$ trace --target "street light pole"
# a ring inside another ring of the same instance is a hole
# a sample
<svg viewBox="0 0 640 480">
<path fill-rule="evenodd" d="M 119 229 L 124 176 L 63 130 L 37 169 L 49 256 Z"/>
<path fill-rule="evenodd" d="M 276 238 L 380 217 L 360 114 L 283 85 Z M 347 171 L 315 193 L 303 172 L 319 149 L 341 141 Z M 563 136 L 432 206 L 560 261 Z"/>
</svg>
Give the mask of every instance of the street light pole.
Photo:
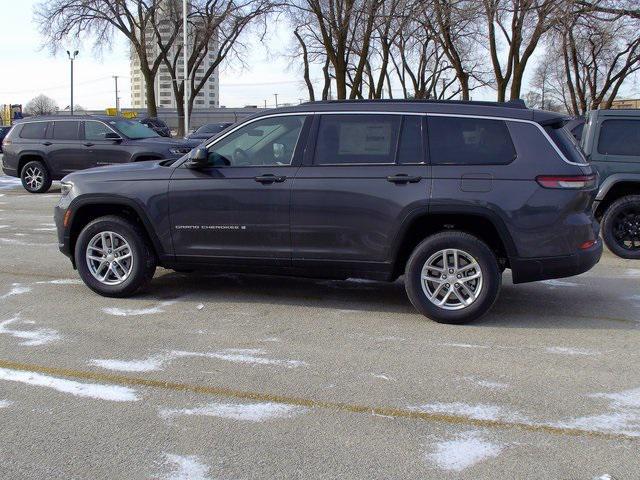
<svg viewBox="0 0 640 480">
<path fill-rule="evenodd" d="M 278 108 L 278 93 L 274 93 L 275 99 L 275 107 Z"/>
<path fill-rule="evenodd" d="M 187 49 L 188 42 L 187 35 L 187 0 L 183 0 L 183 75 L 184 87 L 183 91 L 184 109 L 185 114 L 184 119 L 184 135 L 189 135 L 189 107 L 188 84 L 187 78 L 188 74 L 187 60 L 188 56 Z"/>
<path fill-rule="evenodd" d="M 70 114 L 74 116 L 74 61 L 80 51 L 76 50 L 73 52 L 73 56 L 67 49 L 67 53 L 70 61 L 70 75 L 71 89 L 70 87 L 71 93 Z"/>
<path fill-rule="evenodd" d="M 113 77 L 115 81 L 115 94 L 116 104 L 115 102 L 116 108 L 116 114 L 119 114 L 120 110 L 119 105 L 118 84 L 118 79 L 119 77 L 117 75 L 113 76 Z"/>
</svg>

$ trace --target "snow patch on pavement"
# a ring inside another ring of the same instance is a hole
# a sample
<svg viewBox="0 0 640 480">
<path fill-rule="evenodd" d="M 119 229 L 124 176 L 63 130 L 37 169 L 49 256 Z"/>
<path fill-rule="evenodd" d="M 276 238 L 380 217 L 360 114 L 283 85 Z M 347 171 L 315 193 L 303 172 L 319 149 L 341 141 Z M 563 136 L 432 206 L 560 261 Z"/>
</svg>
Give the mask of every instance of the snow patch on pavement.
<svg viewBox="0 0 640 480">
<path fill-rule="evenodd" d="M 509 385 L 501 382 L 493 381 L 469 376 L 462 378 L 465 380 L 471 382 L 481 387 L 490 389 L 495 390 L 503 390 L 508 389 Z"/>
<path fill-rule="evenodd" d="M 517 413 L 511 412 L 501 406 L 486 404 L 480 404 L 472 405 L 459 402 L 453 402 L 451 403 L 434 403 L 411 407 L 409 408 L 422 412 L 461 416 L 471 419 L 480 420 L 527 421 L 524 417 Z"/>
<path fill-rule="evenodd" d="M 139 309 L 133 309 L 114 307 L 106 307 L 102 309 L 103 312 L 114 316 L 134 316 L 156 314 L 165 312 L 164 311 L 163 307 L 166 307 L 176 303 L 175 301 L 165 301 L 156 306 L 152 307 L 145 308 Z"/>
<path fill-rule="evenodd" d="M 556 354 L 560 355 L 581 356 L 591 356 L 600 355 L 600 352 L 588 349 L 554 346 L 550 347 L 546 347 L 545 350 L 548 353 Z"/>
<path fill-rule="evenodd" d="M 442 346 L 459 348 L 480 349 L 487 349 L 491 347 L 484 345 L 460 343 L 441 343 L 438 345 Z"/>
<path fill-rule="evenodd" d="M 13 402 L 12 402 L 8 400 L 0 400 L 0 408 L 6 408 L 10 406 Z"/>
<path fill-rule="evenodd" d="M 202 463 L 197 456 L 184 456 L 169 454 L 166 455 L 167 462 L 174 465 L 174 470 L 167 476 L 167 480 L 208 480 L 211 478 L 206 475 L 210 472 L 210 467 Z"/>
<path fill-rule="evenodd" d="M 0 189 L 4 190 L 13 188 L 17 186 L 22 186 L 21 179 L 17 178 L 4 176 L 0 176 Z"/>
<path fill-rule="evenodd" d="M 555 279 L 550 279 L 552 280 L 545 280 L 540 282 L 544 284 L 554 288 L 557 287 L 579 287 L 583 285 L 573 282 Z"/>
<path fill-rule="evenodd" d="M 3 295 L 0 296 L 0 300 L 5 299 L 11 296 L 19 295 L 27 293 L 31 291 L 30 287 L 23 286 L 22 284 L 18 283 L 13 283 L 12 286 L 11 290 Z"/>
<path fill-rule="evenodd" d="M 11 381 L 36 386 L 50 388 L 59 392 L 71 394 L 75 396 L 118 402 L 122 402 L 135 401 L 139 399 L 136 391 L 130 388 L 121 386 L 83 383 L 71 380 L 58 378 L 37 373 L 32 372 L 15 370 L 0 368 L 0 380 Z"/>
<path fill-rule="evenodd" d="M 83 283 L 80 279 L 57 279 L 53 280 L 47 281 L 41 281 L 35 283 L 37 284 L 43 284 L 64 285 L 79 285 Z"/>
<path fill-rule="evenodd" d="M 241 421 L 256 422 L 260 422 L 273 419 L 289 418 L 308 409 L 301 407 L 271 402 L 265 403 L 238 404 L 222 403 L 213 403 L 200 407 L 188 409 L 160 409 L 159 416 L 165 420 L 170 420 L 177 416 L 209 416 Z"/>
<path fill-rule="evenodd" d="M 628 269 L 625 271 L 625 275 L 629 277 L 640 277 L 640 269 Z"/>
<path fill-rule="evenodd" d="M 110 359 L 94 359 L 90 361 L 91 364 L 110 370 L 132 372 L 144 372 L 161 370 L 166 363 L 176 359 L 190 357 L 211 358 L 236 363 L 241 363 L 253 365 L 258 365 L 277 366 L 289 368 L 295 368 L 308 365 L 307 363 L 299 360 L 287 360 L 266 358 L 258 355 L 265 355 L 266 351 L 259 349 L 227 349 L 215 352 L 170 351 L 165 353 L 154 355 L 145 359 L 128 360 Z"/>
<path fill-rule="evenodd" d="M 0 322 L 0 334 L 7 334 L 23 340 L 20 344 L 26 346 L 39 346 L 54 342 L 62 338 L 56 330 L 48 328 L 41 328 L 33 330 L 20 330 L 8 327 L 20 321 L 18 314 L 10 319 Z M 25 321 L 24 323 L 30 324 Z"/>
<path fill-rule="evenodd" d="M 488 459 L 497 457 L 502 452 L 505 447 L 501 445 L 490 442 L 482 438 L 479 432 L 475 431 L 469 431 L 457 436 L 452 440 L 448 440 L 437 443 L 435 447 L 435 451 L 428 455 L 428 459 L 432 461 L 437 467 L 443 470 L 459 472 L 471 466 Z"/>
</svg>

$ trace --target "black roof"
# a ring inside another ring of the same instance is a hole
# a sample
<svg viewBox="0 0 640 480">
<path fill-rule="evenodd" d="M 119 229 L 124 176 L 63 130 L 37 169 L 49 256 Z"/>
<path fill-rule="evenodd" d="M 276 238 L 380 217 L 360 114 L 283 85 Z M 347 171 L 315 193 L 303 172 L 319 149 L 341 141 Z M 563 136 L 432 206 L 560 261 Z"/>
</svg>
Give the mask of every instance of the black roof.
<svg viewBox="0 0 640 480">
<path fill-rule="evenodd" d="M 348 112 L 386 112 L 384 111 L 415 113 L 454 114 L 507 118 L 527 120 L 543 124 L 555 123 L 566 119 L 566 115 L 555 112 L 528 109 L 522 100 L 506 102 L 467 101 L 451 100 L 429 100 L 385 99 L 383 100 L 342 100 L 309 102 L 294 106 L 268 110 L 253 116 L 256 117 L 277 112 L 286 113 L 329 112 L 333 111 Z"/>
<path fill-rule="evenodd" d="M 26 117 L 16 121 L 15 123 L 22 123 L 32 121 L 44 121 L 67 120 L 75 120 L 79 121 L 88 120 L 99 120 L 103 121 L 122 120 L 127 120 L 126 118 L 119 116 L 97 115 L 93 115 L 83 114 L 81 115 L 54 115 L 38 116 Z"/>
</svg>

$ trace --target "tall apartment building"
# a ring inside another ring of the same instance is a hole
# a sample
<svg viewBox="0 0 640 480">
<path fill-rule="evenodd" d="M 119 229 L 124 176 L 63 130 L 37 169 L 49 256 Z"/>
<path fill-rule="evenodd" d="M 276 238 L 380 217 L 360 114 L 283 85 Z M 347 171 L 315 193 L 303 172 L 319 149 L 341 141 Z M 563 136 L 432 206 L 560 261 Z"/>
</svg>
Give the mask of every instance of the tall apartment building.
<svg viewBox="0 0 640 480">
<path fill-rule="evenodd" d="M 175 109 L 177 105 L 173 91 L 172 78 L 165 66 L 161 65 L 156 76 L 154 88 L 157 105 L 159 109 L 166 108 Z M 131 82 L 131 107 L 136 108 L 146 108 L 145 80 L 139 69 L 140 62 L 134 49 L 132 47 L 130 56 Z M 194 103 L 194 109 L 219 108 L 219 76 L 217 68 L 198 94 Z M 218 48 L 218 39 L 214 36 L 209 45 L 209 53 L 195 73 L 196 81 L 202 80 L 202 76 L 210 67 Z M 149 42 L 148 53 L 150 59 L 156 59 L 160 49 L 155 42 Z M 170 51 L 169 58 L 173 58 L 177 49 L 182 43 L 182 31 Z M 170 36 L 170 25 L 163 26 L 161 22 L 159 30 L 162 35 Z M 182 81 L 183 68 L 182 57 L 178 63 L 178 81 Z M 150 32 L 151 39 L 154 33 Z"/>
</svg>

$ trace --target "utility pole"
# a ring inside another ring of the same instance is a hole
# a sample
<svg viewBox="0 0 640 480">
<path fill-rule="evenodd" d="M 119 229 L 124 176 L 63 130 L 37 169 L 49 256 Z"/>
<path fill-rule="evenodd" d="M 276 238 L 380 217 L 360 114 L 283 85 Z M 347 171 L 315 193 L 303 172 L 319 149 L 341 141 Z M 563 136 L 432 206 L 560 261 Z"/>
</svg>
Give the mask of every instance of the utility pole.
<svg viewBox="0 0 640 480">
<path fill-rule="evenodd" d="M 116 75 L 113 76 L 113 77 L 115 81 L 115 94 L 116 104 L 115 102 L 116 108 L 116 114 L 119 114 L 120 112 L 119 104 L 118 85 L 118 78 L 120 78 Z"/>
<path fill-rule="evenodd" d="M 183 0 L 183 63 L 184 99 L 184 111 L 185 115 L 184 120 L 184 135 L 189 135 L 189 111 L 188 78 L 188 68 L 187 63 L 188 53 L 187 48 L 188 44 L 187 31 L 187 0 Z"/>
<path fill-rule="evenodd" d="M 278 108 L 278 93 L 274 93 L 275 99 L 275 107 Z"/>
<path fill-rule="evenodd" d="M 73 56 L 67 49 L 67 53 L 70 61 L 70 95 L 71 99 L 70 108 L 70 114 L 74 116 L 74 61 L 80 51 L 76 50 L 74 51 Z"/>
<path fill-rule="evenodd" d="M 265 98 L 264 103 L 264 107 L 266 110 L 267 106 L 267 101 Z"/>
</svg>

